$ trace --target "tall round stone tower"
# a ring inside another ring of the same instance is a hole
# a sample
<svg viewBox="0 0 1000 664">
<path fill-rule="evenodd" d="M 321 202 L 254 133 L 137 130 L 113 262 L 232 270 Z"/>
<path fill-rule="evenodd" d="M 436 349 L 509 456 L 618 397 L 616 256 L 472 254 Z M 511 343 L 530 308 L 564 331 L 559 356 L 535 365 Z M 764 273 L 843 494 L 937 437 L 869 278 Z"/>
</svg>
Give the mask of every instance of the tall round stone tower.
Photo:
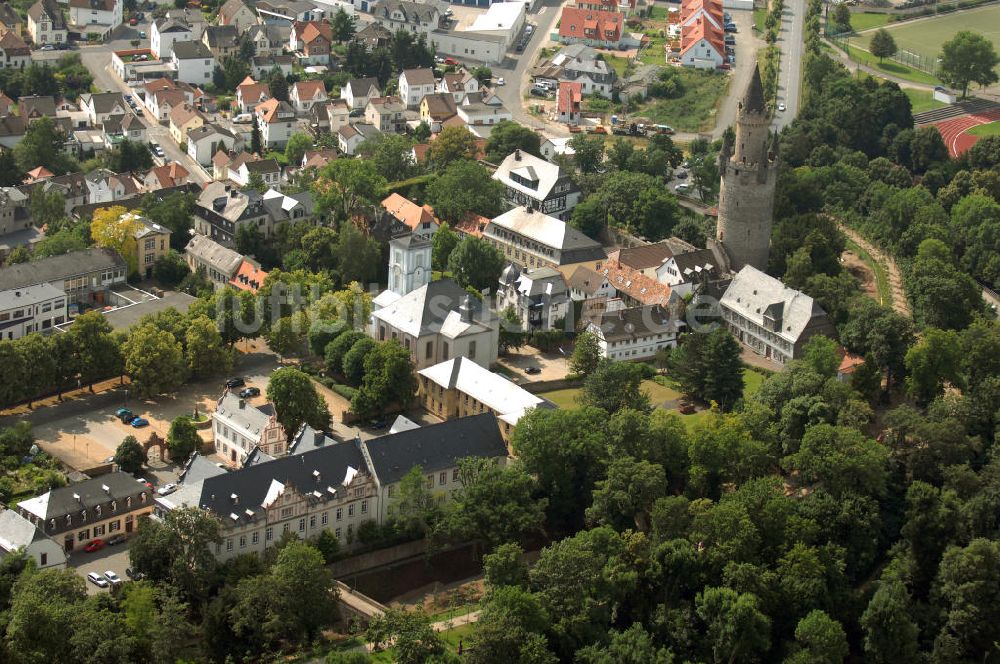
<svg viewBox="0 0 1000 664">
<path fill-rule="evenodd" d="M 732 270 L 737 271 L 748 264 L 765 271 L 768 261 L 777 168 L 776 156 L 771 150 L 770 120 L 764 98 L 759 69 L 755 66 L 751 80 L 738 108 L 735 133 L 735 145 L 725 144 L 719 154 L 719 169 L 721 177 L 716 239 L 723 245 L 730 260 Z"/>
</svg>

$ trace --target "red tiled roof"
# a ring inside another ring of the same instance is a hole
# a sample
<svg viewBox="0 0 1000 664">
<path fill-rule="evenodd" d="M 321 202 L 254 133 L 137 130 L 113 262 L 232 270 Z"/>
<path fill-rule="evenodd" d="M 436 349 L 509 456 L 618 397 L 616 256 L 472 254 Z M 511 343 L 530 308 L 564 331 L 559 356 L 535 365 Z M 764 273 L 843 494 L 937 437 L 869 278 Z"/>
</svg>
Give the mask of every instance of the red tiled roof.
<svg viewBox="0 0 1000 664">
<path fill-rule="evenodd" d="M 300 100 L 307 100 L 326 97 L 326 91 L 325 86 L 322 80 L 312 80 L 308 81 L 300 81 L 295 83 L 293 87 L 296 93 L 296 97 Z"/>
<path fill-rule="evenodd" d="M 394 192 L 381 202 L 382 207 L 388 211 L 391 215 L 406 225 L 412 230 L 417 229 L 423 222 L 436 222 L 432 208 L 428 205 L 420 206 L 399 194 Z"/>
<path fill-rule="evenodd" d="M 682 4 L 680 12 L 680 19 L 683 24 L 685 22 L 700 10 L 704 10 L 706 14 L 712 17 L 720 27 L 723 22 L 723 4 L 718 0 L 689 0 Z"/>
<path fill-rule="evenodd" d="M 249 81 L 245 79 L 237 88 L 237 94 L 244 102 L 249 101 L 253 103 L 261 100 L 262 97 L 270 97 L 270 91 L 268 83 L 259 83 L 248 77 Z"/>
<path fill-rule="evenodd" d="M 681 54 L 685 53 L 704 38 L 720 56 L 725 53 L 724 44 L 724 38 L 722 32 L 717 29 L 708 21 L 703 17 L 698 17 L 693 24 L 682 27 L 681 42 Z"/>
<path fill-rule="evenodd" d="M 229 283 L 237 289 L 256 292 L 269 274 L 262 270 L 259 266 L 248 260 L 244 259 L 241 263 L 236 273 Z"/>
<path fill-rule="evenodd" d="M 857 368 L 861 366 L 865 363 L 865 359 L 863 357 L 849 353 L 843 347 L 838 348 L 838 353 L 841 357 L 841 361 L 838 370 L 838 374 L 851 374 L 855 372 Z"/>
<path fill-rule="evenodd" d="M 296 34 L 304 44 L 310 44 L 318 38 L 322 38 L 327 42 L 332 42 L 332 30 L 330 24 L 324 21 L 315 21 L 306 23 L 296 23 Z"/>
<path fill-rule="evenodd" d="M 469 235 L 477 238 L 481 238 L 486 227 L 491 220 L 488 218 L 469 212 L 464 218 L 454 225 L 454 230 L 462 234 Z"/>
<path fill-rule="evenodd" d="M 559 30 L 559 35 L 564 38 L 591 39 L 616 42 L 620 40 L 622 32 L 624 15 L 622 13 L 598 10 L 591 10 L 574 7 L 565 7 L 562 12 Z M 595 31 L 588 34 L 588 30 Z"/>
<path fill-rule="evenodd" d="M 630 267 L 624 266 L 615 261 L 608 261 L 600 272 L 605 276 L 612 287 L 644 305 L 659 304 L 664 306 L 669 304 L 672 291 L 670 286 L 659 282 Z"/>
<path fill-rule="evenodd" d="M 558 111 L 561 113 L 579 113 L 581 109 L 582 97 L 582 83 L 575 81 L 562 81 L 559 83 L 558 98 Z"/>
</svg>

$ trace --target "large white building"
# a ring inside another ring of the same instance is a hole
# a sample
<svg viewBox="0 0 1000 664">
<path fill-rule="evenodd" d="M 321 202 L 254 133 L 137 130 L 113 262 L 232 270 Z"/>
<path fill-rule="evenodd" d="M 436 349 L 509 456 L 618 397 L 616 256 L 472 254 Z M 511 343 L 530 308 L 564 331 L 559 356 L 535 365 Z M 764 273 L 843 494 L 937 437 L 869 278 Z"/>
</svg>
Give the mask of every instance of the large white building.
<svg viewBox="0 0 1000 664">
<path fill-rule="evenodd" d="M 269 403 L 259 406 L 249 405 L 248 400 L 228 391 L 219 400 L 215 411 L 212 416 L 214 445 L 217 454 L 225 459 L 227 464 L 237 468 L 242 467 L 249 454 L 257 449 L 273 457 L 281 456 L 286 453 L 287 438 L 282 427 L 278 422 L 273 405 Z"/>
<path fill-rule="evenodd" d="M 63 323 L 68 319 L 66 294 L 60 289 L 49 283 L 42 283 L 31 286 L 0 291 L 0 338 L 7 340 L 18 339 L 30 333 L 51 331 L 55 326 Z"/>
<path fill-rule="evenodd" d="M 522 2 L 511 1 L 509 2 L 494 2 L 485 13 L 478 15 L 475 20 L 467 30 L 473 32 L 503 39 L 505 45 L 509 48 L 520 34 L 525 24 L 526 12 L 526 3 Z"/>
<path fill-rule="evenodd" d="M 395 339 L 409 351 L 418 369 L 458 356 L 463 356 L 488 368 L 497 360 L 499 336 L 499 321 L 487 305 L 472 298 L 467 292 L 451 279 L 441 279 L 427 284 L 401 297 L 391 291 L 385 291 L 374 300 L 372 318 L 369 334 L 378 341 Z"/>
<path fill-rule="evenodd" d="M 586 330 L 596 336 L 602 356 L 612 360 L 639 360 L 652 358 L 663 349 L 675 347 L 679 332 L 683 326 L 683 322 L 667 308 L 659 305 L 647 305 L 609 311 L 603 314 L 598 320 L 589 322 Z"/>
<path fill-rule="evenodd" d="M 187 83 L 198 85 L 205 85 L 211 83 L 216 61 L 208 47 L 202 41 L 178 41 L 173 43 L 172 61 L 177 73 L 177 80 Z"/>
<path fill-rule="evenodd" d="M 551 267 L 545 266 L 532 269 L 521 270 L 512 262 L 504 270 L 500 278 L 496 296 L 496 308 L 499 313 L 510 309 L 518 316 L 523 330 L 529 332 L 552 329 L 558 321 L 566 319 L 571 303 L 565 279 L 559 271 Z"/>
<path fill-rule="evenodd" d="M 170 58 L 173 52 L 173 46 L 175 42 L 184 41 L 193 41 L 201 39 L 201 34 L 196 34 L 194 28 L 184 20 L 173 18 L 163 18 L 153 21 L 150 30 L 150 48 L 154 56 L 160 59 L 166 60 Z"/>
<path fill-rule="evenodd" d="M 437 83 L 432 69 L 426 68 L 405 70 L 400 73 L 398 81 L 400 97 L 407 108 L 412 109 L 418 108 L 422 99 L 426 95 L 434 93 Z"/>
<path fill-rule="evenodd" d="M 577 264 L 583 264 L 599 271 L 606 259 L 606 253 L 600 244 L 565 222 L 539 211 L 535 208 L 517 207 L 489 221 L 482 237 L 502 251 L 506 259 L 522 267 L 530 268 L 544 266 L 554 267 L 565 275 L 572 274 Z"/>
<path fill-rule="evenodd" d="M 505 185 L 508 203 L 513 206 L 529 206 L 546 214 L 562 220 L 569 219 L 573 209 L 579 202 L 582 194 L 572 181 L 568 174 L 562 172 L 558 165 L 520 150 L 516 150 L 503 160 L 494 173 L 492 178 Z"/>
</svg>

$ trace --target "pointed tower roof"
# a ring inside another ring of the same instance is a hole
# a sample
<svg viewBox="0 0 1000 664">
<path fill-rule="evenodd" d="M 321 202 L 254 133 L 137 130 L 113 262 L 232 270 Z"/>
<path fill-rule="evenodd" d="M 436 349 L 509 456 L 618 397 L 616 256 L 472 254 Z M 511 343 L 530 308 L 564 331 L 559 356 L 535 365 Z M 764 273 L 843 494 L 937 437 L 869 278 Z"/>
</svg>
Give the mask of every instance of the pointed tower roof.
<svg viewBox="0 0 1000 664">
<path fill-rule="evenodd" d="M 741 111 L 764 114 L 766 113 L 766 107 L 760 73 L 759 66 L 755 63 L 753 74 L 743 98 Z"/>
</svg>

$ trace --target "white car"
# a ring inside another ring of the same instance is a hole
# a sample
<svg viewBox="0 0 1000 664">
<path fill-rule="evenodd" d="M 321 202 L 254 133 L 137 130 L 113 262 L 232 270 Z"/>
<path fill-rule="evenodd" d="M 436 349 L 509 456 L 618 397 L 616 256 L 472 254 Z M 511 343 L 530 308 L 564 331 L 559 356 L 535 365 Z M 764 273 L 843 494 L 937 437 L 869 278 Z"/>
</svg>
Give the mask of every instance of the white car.
<svg viewBox="0 0 1000 664">
<path fill-rule="evenodd" d="M 113 585 L 118 585 L 122 583 L 121 579 L 114 571 L 108 570 L 104 572 L 104 577 Z"/>
<path fill-rule="evenodd" d="M 505 85 L 505 81 L 504 77 L 499 77 L 496 81 L 496 85 L 499 86 L 503 86 Z"/>
<path fill-rule="evenodd" d="M 157 493 L 161 496 L 165 496 L 173 492 L 177 489 L 177 485 L 174 483 L 169 483 L 157 489 Z"/>
<path fill-rule="evenodd" d="M 786 107 L 784 103 L 779 103 L 777 106 L 777 110 L 780 112 L 784 112 L 786 109 Z"/>
<path fill-rule="evenodd" d="M 687 193 L 690 189 L 690 185 L 687 183 L 680 183 L 675 186 L 675 192 L 680 193 Z"/>
<path fill-rule="evenodd" d="M 104 577 L 99 574 L 95 572 L 90 572 L 87 576 L 88 581 L 99 587 L 104 588 L 108 587 L 109 583 Z"/>
</svg>

